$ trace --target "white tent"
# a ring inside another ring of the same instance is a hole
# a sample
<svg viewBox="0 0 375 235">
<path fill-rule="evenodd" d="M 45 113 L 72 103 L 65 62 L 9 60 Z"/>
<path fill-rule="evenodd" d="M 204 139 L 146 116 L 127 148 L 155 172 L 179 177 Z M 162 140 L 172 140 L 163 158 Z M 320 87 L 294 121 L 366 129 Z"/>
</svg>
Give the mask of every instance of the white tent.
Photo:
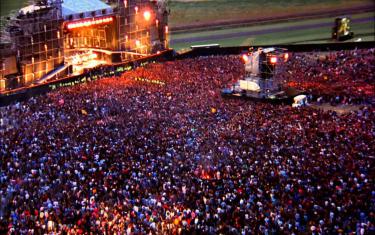
<svg viewBox="0 0 375 235">
<path fill-rule="evenodd" d="M 93 17 L 89 14 L 92 12 L 96 12 L 96 15 L 102 15 L 101 11 L 105 9 L 105 11 L 106 9 L 108 14 L 113 12 L 112 7 L 99 0 L 65 0 L 62 4 L 62 11 L 63 17 L 66 17 L 70 15 L 76 15 L 82 13 L 90 13 L 86 15 L 88 16 L 86 17 Z"/>
<path fill-rule="evenodd" d="M 259 84 L 253 81 L 247 80 L 239 80 L 240 89 L 248 91 L 253 91 L 258 92 L 260 91 L 260 87 Z"/>
</svg>

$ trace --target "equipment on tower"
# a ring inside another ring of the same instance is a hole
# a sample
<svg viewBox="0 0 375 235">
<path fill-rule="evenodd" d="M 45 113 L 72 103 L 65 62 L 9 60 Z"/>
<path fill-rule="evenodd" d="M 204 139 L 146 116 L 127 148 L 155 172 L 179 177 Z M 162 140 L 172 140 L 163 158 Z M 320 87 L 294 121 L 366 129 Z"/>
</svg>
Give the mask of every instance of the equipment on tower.
<svg viewBox="0 0 375 235">
<path fill-rule="evenodd" d="M 276 75 L 277 73 L 277 66 L 285 62 L 289 59 L 289 55 L 286 49 L 278 48 L 259 48 L 255 50 L 251 47 L 249 51 L 250 52 L 242 54 L 241 58 L 244 63 L 245 71 L 245 76 L 236 82 L 232 87 L 223 89 L 222 92 L 222 96 L 227 97 L 238 97 L 269 101 L 291 101 L 294 96 L 301 94 L 299 91 L 288 89 L 288 91 L 282 88 L 282 85 Z"/>
<path fill-rule="evenodd" d="M 354 37 L 354 33 L 350 31 L 350 19 L 345 17 L 341 17 L 343 18 L 336 18 L 334 27 L 332 29 L 332 38 L 333 40 L 344 41 L 350 39 L 351 39 Z"/>
</svg>

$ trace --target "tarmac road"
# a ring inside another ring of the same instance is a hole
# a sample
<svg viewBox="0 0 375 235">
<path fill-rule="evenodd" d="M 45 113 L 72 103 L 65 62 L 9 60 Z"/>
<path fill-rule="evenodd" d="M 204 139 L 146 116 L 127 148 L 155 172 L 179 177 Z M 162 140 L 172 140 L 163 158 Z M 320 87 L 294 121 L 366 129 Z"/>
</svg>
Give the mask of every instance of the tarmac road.
<svg viewBox="0 0 375 235">
<path fill-rule="evenodd" d="M 234 38 L 241 37 L 250 37 L 258 35 L 283 32 L 288 32 L 300 30 L 313 29 L 324 27 L 328 27 L 333 26 L 333 22 L 328 22 L 326 23 L 313 23 L 287 27 L 266 29 L 248 31 L 244 32 L 226 33 L 213 35 L 193 37 L 173 39 L 173 37 L 170 41 L 171 44 L 184 43 L 192 43 L 211 40 L 218 40 Z M 353 23 L 361 23 L 374 22 L 374 17 L 367 17 L 365 18 L 359 18 L 350 20 Z"/>
</svg>

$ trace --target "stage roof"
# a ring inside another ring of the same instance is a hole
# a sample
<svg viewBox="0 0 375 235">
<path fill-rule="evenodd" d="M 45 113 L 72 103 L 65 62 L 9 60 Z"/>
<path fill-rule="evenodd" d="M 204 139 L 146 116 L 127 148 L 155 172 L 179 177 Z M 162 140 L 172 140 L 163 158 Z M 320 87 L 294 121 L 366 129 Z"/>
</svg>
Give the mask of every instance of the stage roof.
<svg viewBox="0 0 375 235">
<path fill-rule="evenodd" d="M 64 17 L 68 15 L 70 15 L 88 12 L 97 11 L 105 9 L 112 9 L 110 6 L 99 0 L 65 0 L 62 4 L 62 13 Z"/>
</svg>

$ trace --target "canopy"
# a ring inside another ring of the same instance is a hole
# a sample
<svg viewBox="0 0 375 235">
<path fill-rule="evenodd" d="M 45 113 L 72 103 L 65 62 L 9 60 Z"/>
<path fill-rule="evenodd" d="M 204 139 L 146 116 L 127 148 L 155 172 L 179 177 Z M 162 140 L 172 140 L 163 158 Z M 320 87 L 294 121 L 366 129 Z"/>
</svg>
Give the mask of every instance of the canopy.
<svg viewBox="0 0 375 235">
<path fill-rule="evenodd" d="M 62 13 L 64 17 L 69 15 L 95 11 L 100 11 L 105 9 L 112 10 L 110 6 L 99 0 L 65 0 L 62 4 Z"/>
<path fill-rule="evenodd" d="M 306 95 L 299 95 L 295 97 L 294 98 L 294 102 L 296 102 L 296 103 L 303 100 L 307 99 Z"/>
</svg>

